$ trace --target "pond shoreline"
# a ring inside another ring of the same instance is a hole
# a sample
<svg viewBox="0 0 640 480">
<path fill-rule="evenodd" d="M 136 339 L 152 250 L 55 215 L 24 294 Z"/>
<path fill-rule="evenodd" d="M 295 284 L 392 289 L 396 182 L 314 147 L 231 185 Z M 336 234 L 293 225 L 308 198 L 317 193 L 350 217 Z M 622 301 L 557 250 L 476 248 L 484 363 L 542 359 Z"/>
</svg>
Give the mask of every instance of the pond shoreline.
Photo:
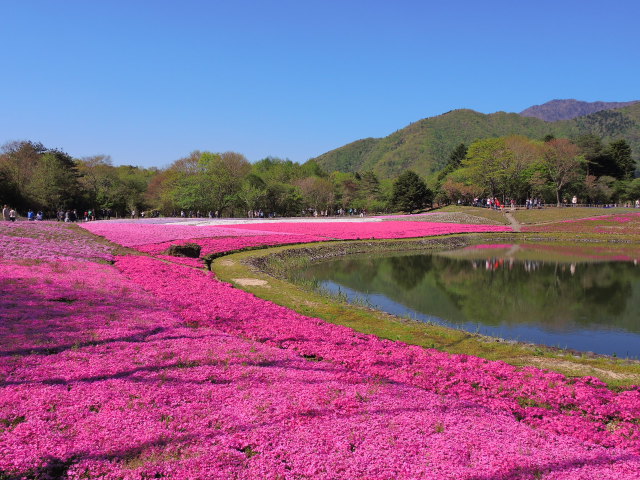
<svg viewBox="0 0 640 480">
<path fill-rule="evenodd" d="M 640 360 L 624 359 L 606 355 L 559 348 L 486 336 L 440 325 L 427 325 L 366 307 L 347 304 L 289 282 L 287 276 L 292 269 L 329 259 L 358 253 L 407 252 L 457 248 L 485 242 L 520 242 L 565 244 L 569 242 L 574 243 L 630 245 L 633 249 L 640 248 L 640 242 L 631 238 L 606 239 L 615 241 L 605 241 L 598 235 L 587 235 L 580 237 L 554 234 L 483 233 L 479 234 L 458 234 L 436 237 L 384 240 L 363 240 L 341 241 L 262 248 L 251 251 L 227 252 L 212 261 L 211 267 L 218 277 L 260 297 L 288 307 L 303 314 L 350 327 L 358 331 L 389 339 L 454 353 L 464 353 L 494 360 L 502 360 L 517 366 L 532 366 L 554 370 L 569 376 L 593 375 L 614 386 L 620 386 L 640 383 Z M 260 280 L 259 285 L 243 285 L 233 280 L 255 278 Z M 374 326 L 377 321 L 383 326 Z"/>
</svg>

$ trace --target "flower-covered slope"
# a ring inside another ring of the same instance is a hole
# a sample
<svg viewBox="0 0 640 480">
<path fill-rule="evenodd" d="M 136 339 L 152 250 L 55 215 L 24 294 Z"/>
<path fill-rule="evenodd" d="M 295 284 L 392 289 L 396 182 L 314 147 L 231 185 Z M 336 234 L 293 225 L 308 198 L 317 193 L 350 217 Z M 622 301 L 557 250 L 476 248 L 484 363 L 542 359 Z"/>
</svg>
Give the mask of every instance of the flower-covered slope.
<svg viewBox="0 0 640 480">
<path fill-rule="evenodd" d="M 449 223 L 400 221 L 381 222 L 345 223 L 335 222 L 313 223 L 266 223 L 251 225 L 235 225 L 235 229 L 253 232 L 259 231 L 275 233 L 302 234 L 308 234 L 337 239 L 405 238 L 475 232 L 504 232 L 511 231 L 510 227 L 499 225 L 473 225 Z"/>
<path fill-rule="evenodd" d="M 92 222 L 81 225 L 91 232 L 128 247 L 138 247 L 164 243 L 179 240 L 228 237 L 226 238 L 239 238 L 257 236 L 288 236 L 277 243 L 291 243 L 295 240 L 301 242 L 334 239 L 405 238 L 473 232 L 501 232 L 512 231 L 509 227 L 498 225 L 473 225 L 445 223 L 399 221 L 387 222 L 316 222 L 302 221 L 296 223 L 271 221 L 226 226 L 218 225 L 206 225 L 200 226 L 119 222 Z"/>
<path fill-rule="evenodd" d="M 574 381 L 535 369 L 520 369 L 472 357 L 451 355 L 374 338 L 294 313 L 224 284 L 206 272 L 145 256 L 117 257 L 115 266 L 72 260 L 74 247 L 61 258 L 43 260 L 37 255 L 47 251 L 48 239 L 42 237 L 31 258 L 0 258 L 3 294 L 0 298 L 0 478 L 209 479 L 555 479 L 640 479 L 637 431 L 639 412 L 638 390 L 613 393 L 591 378 Z M 210 238 L 210 251 L 246 244 L 232 241 L 229 232 Z M 142 246 L 177 234 L 173 232 L 138 239 L 129 231 L 128 244 Z M 182 239 L 200 238 L 198 227 L 179 233 Z M 309 228 L 308 235 L 320 234 L 319 229 Z M 277 243 L 277 233 L 268 240 Z"/>
<path fill-rule="evenodd" d="M 453 355 L 356 333 L 349 329 L 300 315 L 211 278 L 205 273 L 182 267 L 158 264 L 154 259 L 129 256 L 120 258 L 117 264 L 129 278 L 144 284 L 159 297 L 169 300 L 175 312 L 199 325 L 210 325 L 233 334 L 286 349 L 291 349 L 306 357 L 321 358 L 363 373 L 413 385 L 432 391 L 480 403 L 493 409 L 505 410 L 527 423 L 549 431 L 570 434 L 583 441 L 612 446 L 623 445 L 640 453 L 640 428 L 636 422 L 640 417 L 640 391 L 635 389 L 617 394 L 605 388 L 598 379 L 588 378 L 569 381 L 562 375 L 531 368 L 520 369 L 501 362 L 492 362 L 472 356 Z M 187 297 L 179 295 L 182 288 L 193 293 Z M 180 279 L 176 283 L 166 278 Z"/>
<path fill-rule="evenodd" d="M 98 260 L 111 261 L 113 257 L 112 252 L 113 248 L 99 243 L 72 225 L 49 222 L 2 222 L 0 226 L 0 258 L 4 257 L 12 259 L 25 258 L 47 260 L 70 259 L 77 260 Z"/>
</svg>

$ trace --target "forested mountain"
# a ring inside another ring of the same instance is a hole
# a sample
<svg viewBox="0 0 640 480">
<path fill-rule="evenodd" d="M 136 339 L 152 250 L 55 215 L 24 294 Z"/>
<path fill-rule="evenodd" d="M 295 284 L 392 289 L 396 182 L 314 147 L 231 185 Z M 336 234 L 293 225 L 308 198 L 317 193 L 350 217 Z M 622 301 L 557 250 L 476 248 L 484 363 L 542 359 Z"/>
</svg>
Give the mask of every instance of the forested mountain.
<svg viewBox="0 0 640 480">
<path fill-rule="evenodd" d="M 548 135 L 573 139 L 584 134 L 594 134 L 606 141 L 623 138 L 628 141 L 632 148 L 636 162 L 640 154 L 640 102 L 620 109 L 602 111 L 570 120 L 546 122 L 537 118 L 502 112 L 487 114 L 465 109 L 451 111 L 441 115 L 420 120 L 383 138 L 370 138 L 359 140 L 312 159 L 327 171 L 355 172 L 360 171 L 372 171 L 382 178 L 395 178 L 408 168 L 424 175 L 443 169 L 452 150 L 461 143 L 468 145 L 478 139 L 511 135 L 523 135 L 533 139 L 542 139 Z"/>
<path fill-rule="evenodd" d="M 568 120 L 605 110 L 609 110 L 621 108 L 637 103 L 639 101 L 623 102 L 604 102 L 600 101 L 592 102 L 586 102 L 573 99 L 557 99 L 545 103 L 541 105 L 535 105 L 520 112 L 520 116 L 533 117 L 549 122 L 553 122 L 561 120 Z"/>
</svg>

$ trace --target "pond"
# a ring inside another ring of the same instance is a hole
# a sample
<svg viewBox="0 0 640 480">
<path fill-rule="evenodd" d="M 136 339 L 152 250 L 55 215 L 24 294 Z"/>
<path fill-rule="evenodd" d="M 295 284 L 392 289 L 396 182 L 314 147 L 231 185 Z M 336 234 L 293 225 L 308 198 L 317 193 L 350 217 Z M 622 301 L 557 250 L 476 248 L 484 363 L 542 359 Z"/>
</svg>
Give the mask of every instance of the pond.
<svg viewBox="0 0 640 480">
<path fill-rule="evenodd" d="M 317 263 L 294 275 L 299 280 L 310 282 L 319 289 L 341 296 L 348 301 L 420 321 L 436 323 L 476 333 L 555 347 L 633 358 L 640 358 L 640 266 L 635 252 L 602 251 L 594 247 L 587 248 L 571 246 L 558 247 L 515 245 L 477 245 L 454 251 L 418 254 L 391 254 L 383 256 L 349 256 Z"/>
</svg>

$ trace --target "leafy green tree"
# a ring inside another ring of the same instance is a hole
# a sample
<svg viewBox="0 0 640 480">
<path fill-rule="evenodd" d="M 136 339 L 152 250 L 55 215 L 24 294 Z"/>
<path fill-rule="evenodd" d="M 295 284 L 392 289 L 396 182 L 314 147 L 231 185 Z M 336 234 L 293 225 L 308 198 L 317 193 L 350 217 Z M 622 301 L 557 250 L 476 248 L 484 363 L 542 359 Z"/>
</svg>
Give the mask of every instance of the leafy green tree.
<svg viewBox="0 0 640 480">
<path fill-rule="evenodd" d="M 242 202 L 238 194 L 242 188 L 243 182 L 251 170 L 251 166 L 244 156 L 235 152 L 218 153 L 194 151 L 187 157 L 175 161 L 169 168 L 172 172 L 167 178 L 171 201 L 178 209 L 206 212 L 211 210 L 221 212 L 225 210 L 229 213 Z"/>
<path fill-rule="evenodd" d="M 327 173 L 322 168 L 317 162 L 317 161 L 312 159 L 301 165 L 300 165 L 299 169 L 302 176 L 306 177 L 313 176 L 317 177 L 324 178 L 328 177 Z"/>
<path fill-rule="evenodd" d="M 112 165 L 111 158 L 106 155 L 97 155 L 89 157 L 85 157 L 76 161 L 76 166 L 78 173 L 80 186 L 84 193 L 85 199 L 85 203 L 89 208 L 122 209 L 126 208 L 126 202 L 119 197 L 123 190 L 120 184 L 120 180 L 118 176 L 118 170 Z"/>
<path fill-rule="evenodd" d="M 283 216 L 294 216 L 299 215 L 303 208 L 303 199 L 299 189 L 291 185 L 283 183 L 272 183 L 267 186 L 265 202 L 268 212 Z"/>
<path fill-rule="evenodd" d="M 359 191 L 358 181 L 353 173 L 347 173 L 335 171 L 330 175 L 330 180 L 334 187 L 334 193 L 335 203 L 338 209 L 339 208 L 347 209 L 356 207 L 353 204 L 356 200 L 358 196 L 358 189 Z"/>
<path fill-rule="evenodd" d="M 146 210 L 149 206 L 145 201 L 145 197 L 150 180 L 157 172 L 152 169 L 145 169 L 130 165 L 122 165 L 114 168 L 116 175 L 113 179 L 112 190 L 109 195 L 117 210 L 127 215 L 133 210 L 138 211 Z"/>
<path fill-rule="evenodd" d="M 27 190 L 30 198 L 35 204 L 36 208 L 51 210 L 72 207 L 78 199 L 79 187 L 76 168 L 70 156 L 62 152 L 50 151 L 41 155 L 33 172 Z"/>
<path fill-rule="evenodd" d="M 19 195 L 17 189 L 11 180 L 9 174 L 5 171 L 3 167 L 0 162 L 0 204 L 16 205 L 18 203 Z"/>
<path fill-rule="evenodd" d="M 447 175 L 440 185 L 436 199 L 439 204 L 448 204 L 460 200 L 469 205 L 474 198 L 482 195 L 484 188 L 470 180 L 471 175 L 469 168 L 459 168 Z"/>
<path fill-rule="evenodd" d="M 232 207 L 236 199 L 235 194 L 240 190 L 244 178 L 249 174 L 251 167 L 246 158 L 241 154 L 234 152 L 227 152 L 220 154 L 213 154 L 209 152 L 204 152 L 200 159 L 200 163 L 204 170 L 202 180 L 204 182 L 203 189 L 203 198 L 205 206 L 201 207 L 203 211 L 208 208 L 214 210 L 222 211 Z"/>
<path fill-rule="evenodd" d="M 495 198 L 501 190 L 504 194 L 504 191 L 507 185 L 508 169 L 513 162 L 513 154 L 507 146 L 504 138 L 490 138 L 474 142 L 469 148 L 467 156 L 463 164 L 464 167 L 468 168 L 473 182 L 484 187 L 485 191 Z"/>
<path fill-rule="evenodd" d="M 266 190 L 264 187 L 258 186 L 253 182 L 245 181 L 237 195 L 242 204 L 242 206 L 248 210 L 259 210 L 263 208 L 266 197 Z"/>
<path fill-rule="evenodd" d="M 627 184 L 626 189 L 625 196 L 627 200 L 634 202 L 640 199 L 640 178 L 636 178 Z"/>
<path fill-rule="evenodd" d="M 305 166 L 302 166 L 288 159 L 282 159 L 275 157 L 267 157 L 254 163 L 251 167 L 251 171 L 263 179 L 268 184 L 276 182 L 283 183 L 290 183 L 294 180 L 306 177 L 311 175 L 315 175 L 314 171 L 320 171 L 318 164 L 313 162 Z"/>
<path fill-rule="evenodd" d="M 28 141 L 17 141 L 4 144 L 0 152 L 0 171 L 2 172 L 3 184 L 7 186 L 3 190 L 2 195 L 6 202 L 18 209 L 24 209 L 29 207 L 33 207 L 34 200 L 30 198 L 28 190 L 32 175 L 38 164 L 41 155 L 46 152 L 46 148 L 40 143 Z"/>
<path fill-rule="evenodd" d="M 51 210 L 77 204 L 79 200 L 80 188 L 78 182 L 78 173 L 73 159 L 65 152 L 55 149 L 48 149 L 40 143 L 25 141 L 9 143 L 3 146 L 0 156 L 0 170 L 9 195 L 15 207 L 24 209 L 29 208 L 35 208 L 45 210 Z"/>
<path fill-rule="evenodd" d="M 334 197 L 334 193 L 332 185 L 330 181 L 324 178 L 316 177 L 309 177 L 299 180 L 294 183 L 299 189 L 306 207 L 319 211 L 327 209 L 333 205 Z"/>
<path fill-rule="evenodd" d="M 591 203 L 607 203 L 613 200 L 616 193 L 615 186 L 616 181 L 613 177 L 605 176 L 598 177 L 590 176 L 585 177 L 585 191 Z"/>
<path fill-rule="evenodd" d="M 17 141 L 5 144 L 2 148 L 2 157 L 3 169 L 20 192 L 25 192 L 30 182 L 32 173 L 36 168 L 41 155 L 48 151 L 41 143 L 28 141 Z"/>
<path fill-rule="evenodd" d="M 400 210 L 411 213 L 416 210 L 422 209 L 432 202 L 433 194 L 427 187 L 424 181 L 413 171 L 407 170 L 397 178 L 393 185 L 393 191 L 391 201 L 394 206 Z"/>
<path fill-rule="evenodd" d="M 171 204 L 173 209 L 194 210 L 205 207 L 204 196 L 204 192 L 206 180 L 200 160 L 202 152 L 198 151 L 193 151 L 186 157 L 181 158 L 173 162 L 167 171 L 166 182 L 162 196 L 165 200 L 165 204 Z"/>
</svg>

